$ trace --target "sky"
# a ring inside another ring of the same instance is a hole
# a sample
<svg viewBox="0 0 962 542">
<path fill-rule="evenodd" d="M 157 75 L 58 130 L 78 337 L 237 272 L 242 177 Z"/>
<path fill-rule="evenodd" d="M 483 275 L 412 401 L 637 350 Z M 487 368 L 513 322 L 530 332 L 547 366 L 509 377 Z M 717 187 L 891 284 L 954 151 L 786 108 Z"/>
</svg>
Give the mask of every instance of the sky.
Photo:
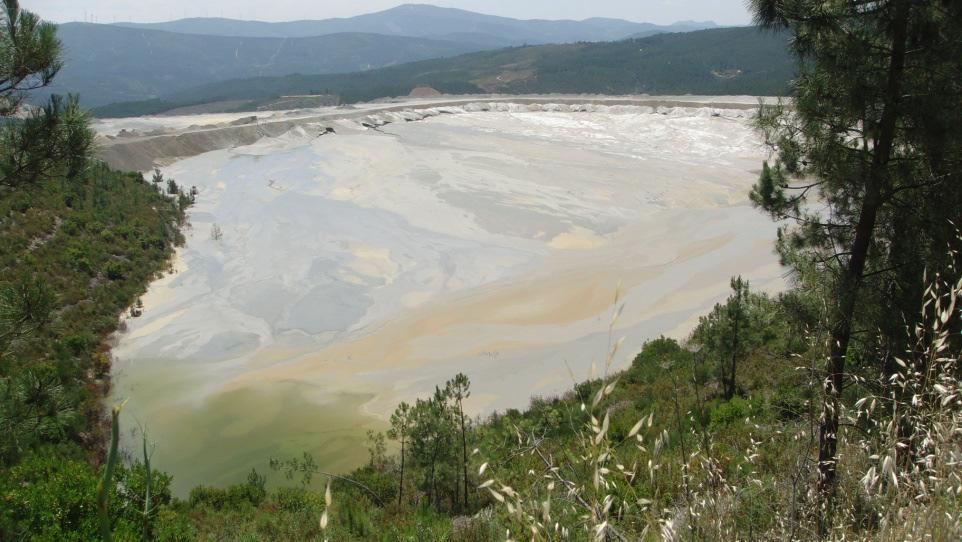
<svg viewBox="0 0 962 542">
<path fill-rule="evenodd" d="M 48 20 L 56 22 L 81 21 L 108 23 L 121 21 L 154 22 L 190 17 L 223 17 L 254 20 L 275 21 L 345 17 L 387 9 L 406 2 L 402 0 L 275 0 L 268 2 L 258 0 L 21 0 L 21 5 Z M 426 3 L 515 18 L 582 19 L 593 17 L 609 17 L 662 24 L 683 20 L 712 21 L 725 25 L 747 24 L 751 19 L 745 6 L 746 0 L 419 0 L 409 0 L 413 3 Z"/>
</svg>

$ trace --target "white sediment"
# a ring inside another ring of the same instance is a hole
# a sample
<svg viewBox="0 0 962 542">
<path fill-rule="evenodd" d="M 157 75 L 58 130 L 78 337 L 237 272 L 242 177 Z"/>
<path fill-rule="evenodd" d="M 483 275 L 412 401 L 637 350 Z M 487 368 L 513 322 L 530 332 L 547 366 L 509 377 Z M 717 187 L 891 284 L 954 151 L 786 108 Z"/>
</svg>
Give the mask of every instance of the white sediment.
<svg viewBox="0 0 962 542">
<path fill-rule="evenodd" d="M 216 150 L 251 144 L 265 137 L 277 137 L 295 128 L 317 135 L 337 125 L 355 126 L 360 124 L 375 127 L 394 122 L 422 120 L 432 116 L 470 111 L 507 111 L 642 112 L 655 111 L 661 114 L 718 114 L 723 111 L 734 116 L 748 115 L 757 105 L 760 98 L 748 96 L 648 96 L 538 95 L 515 96 L 486 95 L 394 100 L 386 102 L 274 112 L 228 113 L 98 120 L 94 125 L 100 136 L 101 157 L 117 169 L 144 170 L 167 165 L 178 160 Z M 763 98 L 769 103 L 775 99 Z"/>
<path fill-rule="evenodd" d="M 614 334 L 628 338 L 616 365 L 621 368 L 645 340 L 663 333 L 683 337 L 700 315 L 725 296 L 730 276 L 741 273 L 760 289 L 782 289 L 782 272 L 771 249 L 776 227 L 747 203 L 747 193 L 766 154 L 747 121 L 749 99 L 723 101 L 732 108 L 671 105 L 471 102 L 390 111 L 357 109 L 347 118 L 304 116 L 281 133 L 173 162 L 163 171 L 181 184 L 199 187 L 186 246 L 178 252 L 178 272 L 155 283 L 145 298 L 145 314 L 131 321 L 116 350 L 115 394 L 132 398 L 129 409 L 159 443 L 157 464 L 180 477 L 178 491 L 198 482 L 227 483 L 282 452 L 313 451 L 330 468 L 349 468 L 363 461 L 363 429 L 381 426 L 396 402 L 423 395 L 459 371 L 473 379 L 473 414 L 526 405 L 531 395 L 560 393 L 571 386 L 567 365 L 582 379 L 593 361 L 602 361 L 608 342 L 607 327 L 618 282 L 622 282 L 625 310 Z M 171 137 L 191 136 L 176 119 Z M 209 449 L 229 445 L 233 460 Z M 219 241 L 209 235 L 215 222 L 224 233 Z M 149 148 L 151 137 L 133 137 Z M 317 137 L 329 126 L 338 133 Z"/>
</svg>

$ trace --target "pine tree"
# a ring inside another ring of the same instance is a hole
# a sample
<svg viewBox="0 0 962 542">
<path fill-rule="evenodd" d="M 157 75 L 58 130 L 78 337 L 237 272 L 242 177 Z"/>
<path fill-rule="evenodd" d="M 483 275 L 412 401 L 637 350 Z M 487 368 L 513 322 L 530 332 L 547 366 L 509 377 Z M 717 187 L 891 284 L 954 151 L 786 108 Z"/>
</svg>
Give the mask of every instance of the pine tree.
<svg viewBox="0 0 962 542">
<path fill-rule="evenodd" d="M 0 30 L 0 124 L 0 187 L 15 188 L 26 186 L 57 176 L 75 179 L 86 170 L 93 142 L 93 134 L 88 125 L 88 113 L 80 107 L 77 97 L 64 98 L 54 95 L 45 106 L 24 111 L 23 103 L 29 92 L 49 85 L 62 67 L 61 45 L 56 36 L 56 28 L 52 23 L 43 22 L 32 12 L 21 10 L 17 0 L 5 0 Z"/>
<path fill-rule="evenodd" d="M 749 284 L 739 276 L 731 279 L 731 286 L 733 293 L 727 305 L 728 318 L 731 323 L 730 338 L 730 356 L 729 371 L 725 383 L 725 399 L 729 400 L 733 398 L 737 390 L 736 379 L 738 362 L 740 355 L 740 347 L 744 348 L 740 340 L 740 335 L 747 326 L 745 305 L 747 300 Z"/>
<path fill-rule="evenodd" d="M 853 329 L 882 329 L 895 353 L 903 342 L 897 330 L 916 313 L 925 265 L 939 267 L 955 229 L 948 219 L 957 218 L 962 198 L 959 173 L 962 162 L 962 83 L 958 76 L 962 59 L 962 6 L 959 2 L 896 0 L 872 1 L 752 0 L 757 22 L 771 28 L 791 30 L 793 51 L 800 60 L 792 106 L 763 107 L 758 122 L 778 155 L 773 165 L 766 164 L 751 199 L 778 220 L 794 221 L 794 225 L 780 230 L 778 246 L 784 262 L 796 268 L 800 281 L 828 278 L 828 358 L 819 435 L 820 488 L 827 494 L 835 490 L 840 403 L 852 350 L 861 346 Z"/>
<path fill-rule="evenodd" d="M 401 447 L 400 454 L 400 468 L 398 494 L 398 505 L 401 505 L 403 496 L 406 450 L 406 445 L 412 429 L 413 419 L 411 406 L 405 402 L 401 402 L 392 415 L 390 420 L 391 426 L 387 433 L 388 438 L 399 441 Z"/>
<path fill-rule="evenodd" d="M 462 505 L 465 512 L 468 507 L 467 439 L 467 421 L 464 412 L 463 401 L 470 396 L 470 381 L 466 375 L 460 373 L 447 383 L 447 393 L 455 403 L 457 411 L 456 413 L 460 427 L 460 433 L 462 449 L 462 459 L 460 467 L 463 475 L 463 498 Z"/>
<path fill-rule="evenodd" d="M 753 335 L 753 315 L 752 304 L 757 302 L 757 296 L 752 295 L 749 288 L 749 282 L 739 276 L 732 278 L 730 282 L 732 293 L 724 304 L 717 304 L 710 313 L 700 318 L 699 324 L 693 333 L 691 339 L 704 355 L 715 361 L 718 375 L 723 387 L 723 396 L 725 400 L 731 400 L 737 392 L 737 370 L 738 362 L 757 340 Z"/>
<path fill-rule="evenodd" d="M 18 0 L 4 0 L 3 27 L 0 36 L 0 93 L 3 98 L 0 108 L 0 115 L 7 117 L 17 112 L 27 92 L 48 86 L 63 66 L 61 45 L 56 36 L 56 26 L 50 23 L 43 22 L 33 13 L 21 10 Z"/>
</svg>

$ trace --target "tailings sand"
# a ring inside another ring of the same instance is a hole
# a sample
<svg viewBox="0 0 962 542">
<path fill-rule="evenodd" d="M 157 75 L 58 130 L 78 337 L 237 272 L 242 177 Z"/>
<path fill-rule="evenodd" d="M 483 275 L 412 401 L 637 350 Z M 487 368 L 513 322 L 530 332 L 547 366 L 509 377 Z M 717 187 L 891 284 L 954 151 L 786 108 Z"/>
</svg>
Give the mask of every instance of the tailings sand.
<svg viewBox="0 0 962 542">
<path fill-rule="evenodd" d="M 386 124 L 375 131 L 350 120 L 336 121 L 337 134 L 320 137 L 310 124 L 247 145 L 213 151 L 173 163 L 164 171 L 182 184 L 200 188 L 185 246 L 178 254 L 178 272 L 155 283 L 145 298 L 145 315 L 132 320 L 116 351 L 114 395 L 130 398 L 126 414 L 149 428 L 157 466 L 174 474 L 178 493 L 196 484 L 240 481 L 253 466 L 265 472 L 269 458 L 312 452 L 324 469 L 345 470 L 364 462 L 364 431 L 381 427 L 397 402 L 424 395 L 459 371 L 473 380 L 472 413 L 525 406 L 532 395 L 560 393 L 571 386 L 568 365 L 581 380 L 604 357 L 615 290 L 620 281 L 626 306 L 615 333 L 626 338 L 626 349 L 616 362 L 622 368 L 645 340 L 663 333 L 683 337 L 701 314 L 726 295 L 730 276 L 741 273 L 760 289 L 782 289 L 781 269 L 771 249 L 776 227 L 748 204 L 746 195 L 765 155 L 743 112 L 690 109 L 645 110 L 629 107 L 577 111 L 520 107 L 467 108 L 415 122 Z M 214 223 L 224 232 L 220 240 L 210 238 Z"/>
</svg>

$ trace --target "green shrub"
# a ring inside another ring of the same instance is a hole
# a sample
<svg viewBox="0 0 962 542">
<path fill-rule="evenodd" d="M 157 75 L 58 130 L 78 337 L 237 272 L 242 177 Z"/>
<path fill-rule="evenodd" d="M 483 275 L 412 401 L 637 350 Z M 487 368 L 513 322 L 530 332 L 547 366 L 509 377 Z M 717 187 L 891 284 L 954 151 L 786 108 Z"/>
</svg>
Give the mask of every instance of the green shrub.
<svg viewBox="0 0 962 542">
<path fill-rule="evenodd" d="M 78 224 L 76 220 L 68 218 L 63 221 L 61 225 L 61 232 L 68 236 L 72 236 L 77 234 L 80 230 Z"/>
<path fill-rule="evenodd" d="M 21 196 L 11 201 L 10 208 L 15 211 L 21 214 L 25 214 L 31 207 L 31 203 L 28 197 Z"/>
<path fill-rule="evenodd" d="M 125 277 L 125 272 L 123 266 L 118 262 L 114 260 L 109 260 L 104 267 L 104 272 L 106 277 L 110 280 L 119 280 Z"/>
<path fill-rule="evenodd" d="M 772 508 L 773 503 L 777 502 L 777 494 L 773 483 L 768 479 L 760 484 L 746 484 L 737 492 L 732 513 L 737 530 L 748 538 L 755 533 L 761 533 L 770 532 L 778 512 Z"/>
<path fill-rule="evenodd" d="M 217 510 L 221 510 L 225 508 L 229 502 L 229 497 L 226 489 L 204 486 L 198 486 L 191 489 L 188 500 L 190 507 L 195 508 L 207 507 Z"/>
<path fill-rule="evenodd" d="M 267 497 L 266 482 L 266 477 L 257 473 L 256 469 L 252 469 L 247 478 L 247 483 L 240 487 L 244 488 L 242 492 L 244 498 L 249 502 L 255 506 L 259 506 Z"/>
<path fill-rule="evenodd" d="M 154 520 L 153 529 L 153 540 L 156 542 L 189 542 L 196 539 L 196 532 L 188 518 L 179 515 L 168 507 L 160 507 Z"/>
<path fill-rule="evenodd" d="M 809 402 L 812 394 L 811 389 L 807 386 L 800 386 L 789 384 L 782 384 L 776 391 L 772 397 L 771 403 L 774 413 L 779 420 L 788 421 L 800 419 L 809 409 Z"/>
<path fill-rule="evenodd" d="M 627 381 L 633 383 L 649 383 L 656 379 L 664 370 L 661 366 L 667 363 L 674 364 L 687 360 L 690 355 L 675 339 L 663 337 L 646 342 L 643 346 L 641 351 L 634 359 L 631 366 L 626 375 Z"/>
<path fill-rule="evenodd" d="M 0 540 L 84 541 L 99 540 L 99 520 L 96 512 L 97 502 L 97 486 L 100 475 L 84 459 L 64 459 L 62 449 L 48 449 L 26 456 L 19 464 L 0 474 Z M 139 539 L 139 512 L 136 506 L 131 506 L 115 488 L 111 488 L 110 511 L 114 534 L 117 540 Z M 122 484 L 127 477 L 126 469 L 117 469 Z"/>
<path fill-rule="evenodd" d="M 142 509 L 143 500 L 146 490 L 146 470 L 143 464 L 139 462 L 128 468 L 125 472 L 126 476 L 122 481 L 120 492 L 129 501 L 138 503 L 138 508 Z M 152 506 L 157 507 L 170 505 L 173 499 L 170 487 L 173 477 L 169 474 L 152 468 L 151 473 L 151 498 Z"/>
<path fill-rule="evenodd" d="M 271 498 L 272 504 L 276 505 L 280 510 L 293 513 L 308 510 L 321 510 L 319 497 L 301 488 L 284 487 L 276 489 Z"/>
<path fill-rule="evenodd" d="M 384 502 L 394 502 L 397 498 L 397 490 L 398 490 L 396 473 L 397 461 L 393 456 L 386 460 L 384 469 L 380 470 L 367 466 L 354 471 L 351 475 L 352 479 L 370 489 Z M 348 492 L 356 493 L 360 491 L 353 485 L 341 482 L 334 481 L 333 487 L 337 493 Z M 370 498 L 366 493 L 362 497 L 366 499 Z"/>
<path fill-rule="evenodd" d="M 717 428 L 727 426 L 735 423 L 739 423 L 752 414 L 752 405 L 744 399 L 736 396 L 729 401 L 720 403 L 711 410 L 710 419 L 710 428 Z"/>
<path fill-rule="evenodd" d="M 198 486 L 191 490 L 188 501 L 191 508 L 209 508 L 215 510 L 235 509 L 248 506 L 257 507 L 264 501 L 267 495 L 266 486 L 266 478 L 258 474 L 255 469 L 249 475 L 246 483 L 231 486 L 227 488 L 219 488 L 204 486 Z"/>
<path fill-rule="evenodd" d="M 67 251 L 68 258 L 72 267 L 85 273 L 90 273 L 92 269 L 91 263 L 85 251 L 79 247 L 70 247 Z"/>
<path fill-rule="evenodd" d="M 364 539 L 370 539 L 375 533 L 375 529 L 369 517 L 361 507 L 353 500 L 338 503 L 334 516 L 339 524 L 344 527 L 347 532 L 354 536 Z"/>
</svg>

